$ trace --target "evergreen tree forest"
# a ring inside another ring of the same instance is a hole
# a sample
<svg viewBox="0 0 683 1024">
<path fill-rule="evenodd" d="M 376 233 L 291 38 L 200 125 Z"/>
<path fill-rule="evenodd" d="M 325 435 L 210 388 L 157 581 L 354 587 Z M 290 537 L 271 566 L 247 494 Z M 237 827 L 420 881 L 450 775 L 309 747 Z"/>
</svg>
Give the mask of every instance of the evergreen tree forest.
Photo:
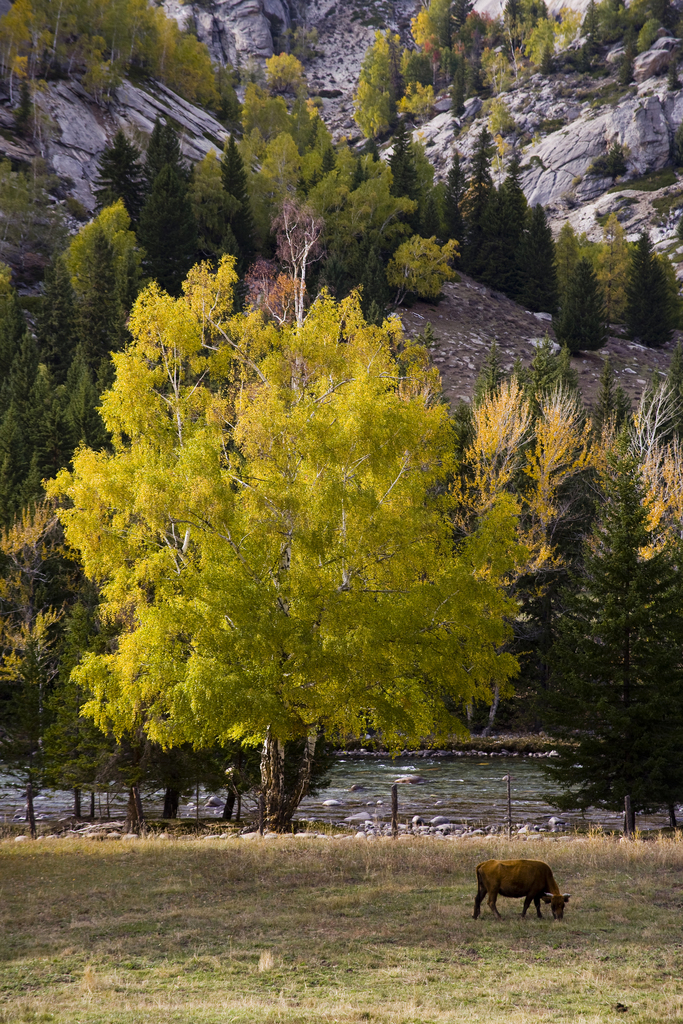
<svg viewBox="0 0 683 1024">
<path fill-rule="evenodd" d="M 681 525 L 683 521 L 683 353 L 677 347 L 668 374 L 648 384 L 634 409 L 605 358 L 597 401 L 588 407 L 578 387 L 575 355 L 602 349 L 613 324 L 640 346 L 664 347 L 681 319 L 672 267 L 646 233 L 628 243 L 616 215 L 607 218 L 598 244 L 564 225 L 554 238 L 545 208 L 528 204 L 522 186 L 522 153 L 501 146 L 493 115 L 468 156 L 455 149 L 441 182 L 413 125 L 433 107 L 435 89 L 449 88 L 456 119 L 469 99 L 488 90 L 494 103 L 516 57 L 551 73 L 556 34 L 582 28 L 570 11 L 551 23 L 543 3 L 508 3 L 500 20 L 475 14 L 470 4 L 433 1 L 413 21 L 416 49 L 408 53 L 390 32 L 379 32 L 363 63 L 355 102 L 364 144 L 335 143 L 308 91 L 303 66 L 293 53 L 275 55 L 236 98 L 231 74 L 215 75 L 197 46 L 169 30 L 179 76 L 194 68 L 194 98 L 220 111 L 232 130 L 223 150 L 190 165 L 175 125 L 159 118 L 145 142 L 119 129 L 100 158 L 93 217 L 70 235 L 55 229 L 39 301 L 23 302 L 4 263 L 0 280 L 0 768 L 23 791 L 72 790 L 75 818 L 91 815 L 102 793 L 126 794 L 130 829 L 142 828 L 146 796 L 162 789 L 166 818 L 200 785 L 225 795 L 225 817 L 241 816 L 243 795 L 260 793 L 269 825 L 286 829 L 302 797 L 324 784 L 332 747 L 366 734 L 391 749 L 503 728 L 552 732 L 565 747 L 554 769 L 568 807 L 621 807 L 628 792 L 635 812 L 666 809 L 672 821 L 683 794 L 683 775 L 673 764 L 683 736 Z M 461 274 L 551 320 L 560 346 L 545 336 L 528 365 L 503 366 L 493 338 L 470 405 L 448 410 L 431 356 L 432 328 L 410 340 L 394 312 L 420 299 L 438 303 L 444 286 Z M 54 62 L 76 61 L 75 40 L 89 35 L 75 11 L 73 34 L 51 37 Z M 14 4 L 16 63 L 31 50 L 20 15 L 42 16 L 39 4 Z M 128 57 L 112 58 L 107 75 L 154 64 L 132 41 Z M 613 11 L 626 30 L 643 31 L 643 4 Z M 610 31 L 602 3 L 589 26 L 588 40 Z M 117 5 L 123 32 L 130 8 Z M 151 35 L 163 16 L 151 8 Z"/>
</svg>

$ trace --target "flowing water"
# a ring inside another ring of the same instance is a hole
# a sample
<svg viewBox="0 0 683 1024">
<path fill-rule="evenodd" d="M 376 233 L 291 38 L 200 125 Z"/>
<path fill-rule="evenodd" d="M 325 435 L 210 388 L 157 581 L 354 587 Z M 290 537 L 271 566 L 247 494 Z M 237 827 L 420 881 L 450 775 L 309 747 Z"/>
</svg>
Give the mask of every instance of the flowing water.
<svg viewBox="0 0 683 1024">
<path fill-rule="evenodd" d="M 419 814 L 426 823 L 439 814 L 456 823 L 479 826 L 502 825 L 507 816 L 506 772 L 511 774 L 513 825 L 546 825 L 549 817 L 556 813 L 570 826 L 584 829 L 591 824 L 611 829 L 621 827 L 622 815 L 591 808 L 584 816 L 576 812 L 558 812 L 553 802 L 554 787 L 535 758 L 498 756 L 484 759 L 479 757 L 382 758 L 362 759 L 341 755 L 333 766 L 327 788 L 316 795 L 304 799 L 294 819 L 340 823 L 348 816 L 364 811 L 384 822 L 390 818 L 391 786 L 399 778 L 420 778 L 420 784 L 399 783 L 399 820 L 406 821 Z M 70 792 L 44 791 L 35 798 L 35 809 L 37 820 L 57 821 L 73 812 L 73 796 Z M 4 777 L 0 782 L 0 821 L 23 820 L 25 805 L 21 789 Z M 215 799 L 215 806 L 206 806 L 211 795 L 200 788 L 200 818 L 221 818 L 222 802 Z M 160 816 L 163 805 L 163 791 L 144 795 L 145 812 L 150 817 Z M 123 817 L 128 796 L 122 793 L 108 797 L 110 817 Z M 638 816 L 639 828 L 663 827 L 669 823 L 667 815 Z M 181 803 L 180 816 L 186 819 L 196 816 L 196 799 L 191 797 Z M 96 817 L 107 817 L 107 801 L 104 793 L 96 796 Z M 255 802 L 247 796 L 243 802 L 244 817 L 253 817 Z M 82 816 L 88 816 L 91 797 L 85 791 L 82 795 Z"/>
</svg>

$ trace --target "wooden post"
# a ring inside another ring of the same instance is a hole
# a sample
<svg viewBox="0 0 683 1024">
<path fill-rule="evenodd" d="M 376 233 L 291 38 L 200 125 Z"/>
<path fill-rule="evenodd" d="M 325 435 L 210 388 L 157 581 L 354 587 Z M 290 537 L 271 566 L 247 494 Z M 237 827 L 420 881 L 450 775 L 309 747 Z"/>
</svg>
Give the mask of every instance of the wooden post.
<svg viewBox="0 0 683 1024">
<path fill-rule="evenodd" d="M 632 816 L 630 795 L 626 795 L 624 799 L 624 834 L 626 838 L 632 838 L 631 829 L 631 820 Z"/>
<path fill-rule="evenodd" d="M 95 820 L 95 791 L 91 789 L 90 819 L 91 820 Z"/>
<path fill-rule="evenodd" d="M 507 825 L 508 839 L 511 839 L 512 833 L 512 822 L 511 799 L 511 777 L 509 773 L 503 779 L 507 784 Z"/>
<path fill-rule="evenodd" d="M 32 784 L 29 780 L 27 784 L 26 793 L 26 819 L 29 825 L 30 833 L 32 838 L 36 839 L 36 828 L 33 801 L 33 793 Z"/>
<path fill-rule="evenodd" d="M 392 836 L 394 839 L 398 837 L 398 788 L 395 783 L 391 788 L 391 796 L 392 818 L 391 822 Z"/>
<path fill-rule="evenodd" d="M 264 829 L 265 803 L 264 794 L 260 794 L 258 802 L 258 827 L 259 835 L 263 837 Z"/>
<path fill-rule="evenodd" d="M 197 781 L 196 786 L 196 824 L 199 825 L 199 781 Z"/>
</svg>

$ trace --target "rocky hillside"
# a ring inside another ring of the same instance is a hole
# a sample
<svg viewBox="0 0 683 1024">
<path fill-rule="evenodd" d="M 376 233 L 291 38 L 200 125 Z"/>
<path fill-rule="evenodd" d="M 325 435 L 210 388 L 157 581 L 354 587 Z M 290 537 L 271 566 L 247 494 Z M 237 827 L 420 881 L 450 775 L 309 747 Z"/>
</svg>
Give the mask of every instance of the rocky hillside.
<svg viewBox="0 0 683 1024">
<path fill-rule="evenodd" d="M 400 313 L 406 334 L 413 336 L 423 333 L 427 323 L 431 323 L 435 336 L 432 357 L 442 376 L 444 396 L 452 407 L 463 401 L 469 404 L 479 371 L 494 338 L 498 344 L 503 368 L 509 372 L 517 359 L 528 368 L 545 334 L 555 339 L 550 316 L 543 313 L 532 313 L 500 294 L 462 275 L 460 281 L 443 285 L 444 299 L 437 304 L 418 302 Z M 609 357 L 615 376 L 635 408 L 652 377 L 666 376 L 673 350 L 682 332 L 676 331 L 673 341 L 659 350 L 648 349 L 613 333 L 603 350 L 583 353 L 571 359 L 578 376 L 579 387 L 588 406 L 595 402 L 605 358 Z"/>
</svg>

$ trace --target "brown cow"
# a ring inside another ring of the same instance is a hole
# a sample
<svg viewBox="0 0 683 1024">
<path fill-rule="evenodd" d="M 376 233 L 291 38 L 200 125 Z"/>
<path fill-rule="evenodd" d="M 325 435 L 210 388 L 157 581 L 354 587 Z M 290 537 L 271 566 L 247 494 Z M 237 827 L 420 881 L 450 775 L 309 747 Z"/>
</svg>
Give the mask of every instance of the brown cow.
<svg viewBox="0 0 683 1024">
<path fill-rule="evenodd" d="M 476 869 L 478 891 L 475 898 L 473 918 L 478 918 L 480 914 L 480 904 L 488 893 L 488 903 L 493 913 L 500 919 L 496 904 L 498 895 L 514 898 L 525 898 L 522 915 L 526 917 L 526 912 L 532 901 L 535 905 L 538 917 L 542 918 L 539 902 L 550 903 L 554 919 L 562 920 L 564 908 L 571 895 L 561 893 L 549 866 L 541 861 L 524 859 L 506 861 L 490 860 L 480 863 Z"/>
</svg>

